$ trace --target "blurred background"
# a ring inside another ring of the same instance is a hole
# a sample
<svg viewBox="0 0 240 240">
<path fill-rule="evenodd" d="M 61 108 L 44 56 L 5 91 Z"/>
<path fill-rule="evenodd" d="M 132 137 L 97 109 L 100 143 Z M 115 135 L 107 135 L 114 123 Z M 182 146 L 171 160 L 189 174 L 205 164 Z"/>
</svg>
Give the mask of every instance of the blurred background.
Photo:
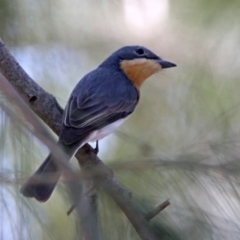
<svg viewBox="0 0 240 240">
<path fill-rule="evenodd" d="M 166 70 L 154 76 L 145 83 L 142 90 L 140 103 L 136 111 L 121 127 L 118 131 L 100 142 L 100 158 L 113 169 L 116 176 L 125 187 L 132 191 L 138 205 L 145 213 L 170 197 L 171 205 L 151 221 L 152 226 L 167 239 L 207 239 L 240 239 L 240 158 L 240 97 L 239 93 L 240 85 L 240 1 L 174 0 L 123 0 L 119 1 L 101 0 L 38 1 L 26 0 L 0 0 L 0 36 L 19 63 L 32 78 L 41 86 L 56 97 L 59 103 L 64 107 L 73 88 L 82 76 L 96 67 L 115 50 L 125 45 L 144 45 L 165 59 L 177 63 L 177 68 Z M 41 204 L 31 199 L 24 199 L 19 192 L 21 184 L 37 167 L 48 154 L 48 148 L 2 110 L 0 116 L 0 240 L 37 239 L 79 239 L 75 215 L 66 216 L 66 212 L 70 206 L 63 184 L 59 184 L 55 193 L 47 203 Z M 131 225 L 113 201 L 102 192 L 99 192 L 99 218 L 103 240 L 139 239 Z M 0 100 L 5 100 L 2 94 Z"/>
</svg>

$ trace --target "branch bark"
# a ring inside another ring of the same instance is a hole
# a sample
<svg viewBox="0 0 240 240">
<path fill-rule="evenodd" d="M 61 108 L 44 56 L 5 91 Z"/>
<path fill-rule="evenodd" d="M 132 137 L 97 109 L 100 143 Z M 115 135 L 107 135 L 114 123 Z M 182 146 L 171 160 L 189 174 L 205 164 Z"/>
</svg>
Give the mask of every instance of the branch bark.
<svg viewBox="0 0 240 240">
<path fill-rule="evenodd" d="M 75 155 L 82 169 L 94 182 L 96 187 L 101 187 L 105 192 L 109 194 L 122 210 L 133 226 L 141 239 L 146 240 L 155 240 L 159 239 L 150 227 L 148 222 L 146 219 L 144 214 L 138 209 L 135 206 L 128 191 L 124 189 L 114 176 L 112 172 L 95 154 L 90 145 L 86 144 Z M 8 80 L 35 113 L 57 134 L 59 133 L 62 115 L 63 111 L 53 96 L 45 91 L 31 78 L 28 75 L 22 68 L 14 58 L 5 46 L 2 40 L 0 38 L 0 71 Z"/>
<path fill-rule="evenodd" d="M 0 88 L 6 97 L 8 101 L 4 101 L 0 102 L 0 106 L 9 117 L 18 124 L 20 123 L 22 127 L 26 129 L 30 132 L 41 141 L 45 143 L 52 153 L 54 153 L 57 157 L 57 163 L 62 170 L 64 176 L 68 176 L 68 181 L 66 181 L 67 188 L 70 197 L 72 201 L 77 203 L 75 208 L 78 219 L 81 223 L 80 226 L 81 231 L 80 233 L 84 240 L 100 240 L 100 236 L 98 224 L 97 211 L 96 205 L 92 204 L 92 198 L 88 197 L 88 195 L 84 194 L 85 186 L 88 186 L 90 182 L 82 177 L 80 182 L 81 175 L 79 171 L 77 173 L 75 170 L 69 163 L 65 161 L 65 154 L 58 147 L 52 135 L 46 129 L 43 124 L 30 109 L 12 86 L 5 77 L 0 74 Z M 51 176 L 45 178 L 46 182 L 51 181 Z M 8 102 L 13 102 L 14 106 L 10 105 L 10 108 Z M 21 114 L 21 118 L 19 118 L 19 114 Z"/>
</svg>

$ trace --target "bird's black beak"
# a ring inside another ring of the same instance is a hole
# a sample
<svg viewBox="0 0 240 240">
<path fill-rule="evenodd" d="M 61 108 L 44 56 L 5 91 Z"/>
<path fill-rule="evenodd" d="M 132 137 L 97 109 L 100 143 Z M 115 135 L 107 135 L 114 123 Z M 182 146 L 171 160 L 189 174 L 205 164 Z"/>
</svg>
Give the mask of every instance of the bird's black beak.
<svg viewBox="0 0 240 240">
<path fill-rule="evenodd" d="M 173 63 L 160 59 L 156 61 L 161 65 L 162 69 L 174 67 L 178 66 L 177 65 Z"/>
</svg>

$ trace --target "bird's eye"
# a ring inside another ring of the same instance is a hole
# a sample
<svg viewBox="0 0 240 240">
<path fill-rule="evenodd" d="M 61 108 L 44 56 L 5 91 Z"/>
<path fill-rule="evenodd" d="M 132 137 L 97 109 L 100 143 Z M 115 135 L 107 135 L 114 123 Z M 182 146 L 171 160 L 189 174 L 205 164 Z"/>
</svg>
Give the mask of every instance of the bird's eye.
<svg viewBox="0 0 240 240">
<path fill-rule="evenodd" d="M 141 56 L 144 55 L 144 50 L 142 48 L 138 48 L 135 52 L 139 55 Z"/>
</svg>

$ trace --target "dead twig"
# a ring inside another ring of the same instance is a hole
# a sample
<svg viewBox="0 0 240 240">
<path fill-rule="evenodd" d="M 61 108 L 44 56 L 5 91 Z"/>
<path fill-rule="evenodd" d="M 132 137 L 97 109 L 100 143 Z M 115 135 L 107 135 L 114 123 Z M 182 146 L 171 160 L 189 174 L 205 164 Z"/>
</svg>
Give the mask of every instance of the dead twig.
<svg viewBox="0 0 240 240">
<path fill-rule="evenodd" d="M 168 198 L 167 200 L 162 203 L 157 207 L 148 213 L 147 213 L 145 218 L 146 218 L 147 221 L 149 221 L 156 216 L 163 210 L 168 206 L 170 205 L 170 202 Z"/>
</svg>

